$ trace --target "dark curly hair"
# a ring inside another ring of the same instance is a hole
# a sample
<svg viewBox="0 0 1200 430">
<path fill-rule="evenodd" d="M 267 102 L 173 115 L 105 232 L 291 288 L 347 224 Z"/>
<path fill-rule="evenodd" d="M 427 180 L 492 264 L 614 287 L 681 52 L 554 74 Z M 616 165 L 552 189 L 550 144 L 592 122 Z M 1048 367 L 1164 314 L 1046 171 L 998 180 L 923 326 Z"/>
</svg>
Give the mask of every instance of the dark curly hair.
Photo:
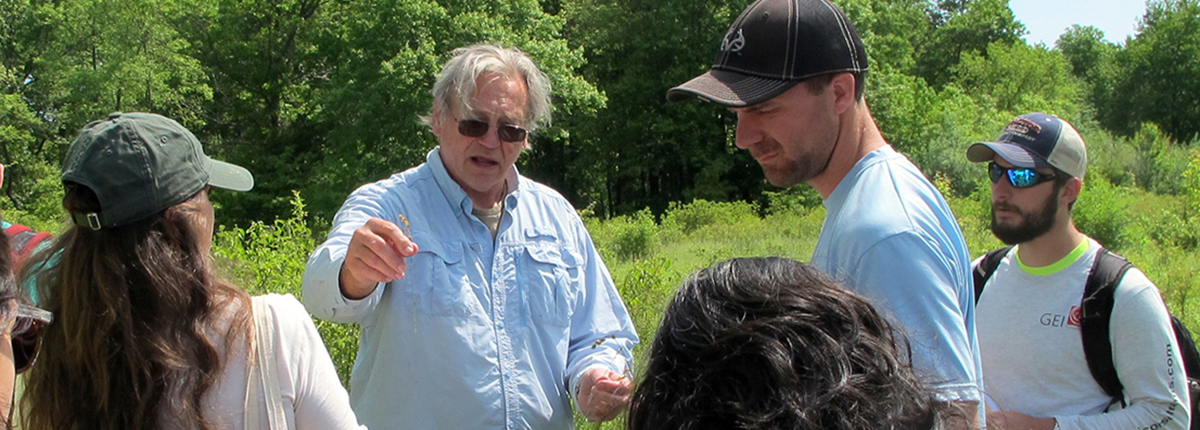
<svg viewBox="0 0 1200 430">
<path fill-rule="evenodd" d="M 872 429 L 940 429 L 951 412 L 946 403 L 935 401 L 932 390 L 919 379 L 907 360 L 907 342 L 865 299 L 842 287 L 811 266 L 785 258 L 741 258 L 721 262 L 697 272 L 684 282 L 667 309 L 654 341 L 643 381 L 636 387 L 627 423 L 629 429 Z"/>
</svg>

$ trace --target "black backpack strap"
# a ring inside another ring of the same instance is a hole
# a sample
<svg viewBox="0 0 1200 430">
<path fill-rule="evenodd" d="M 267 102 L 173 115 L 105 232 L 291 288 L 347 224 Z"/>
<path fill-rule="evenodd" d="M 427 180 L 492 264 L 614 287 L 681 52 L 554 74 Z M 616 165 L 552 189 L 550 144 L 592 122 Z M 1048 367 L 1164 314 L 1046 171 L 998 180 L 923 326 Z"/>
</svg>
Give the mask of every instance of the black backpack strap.
<svg viewBox="0 0 1200 430">
<path fill-rule="evenodd" d="M 1190 331 L 1178 317 L 1171 315 L 1172 326 L 1186 374 L 1191 379 L 1200 376 L 1200 353 Z"/>
<path fill-rule="evenodd" d="M 995 271 L 1005 255 L 1012 249 L 1012 245 L 987 252 L 973 271 L 974 280 L 975 300 L 977 305 L 987 281 Z"/>
<path fill-rule="evenodd" d="M 1122 391 L 1123 387 L 1118 376 L 1113 362 L 1110 332 L 1110 319 L 1114 303 L 1115 289 L 1124 275 L 1133 266 L 1124 257 L 1101 248 L 1096 255 L 1094 263 L 1087 279 L 1081 304 L 1081 335 L 1084 354 L 1090 371 L 1096 381 L 1108 395 L 1123 402 Z"/>
</svg>

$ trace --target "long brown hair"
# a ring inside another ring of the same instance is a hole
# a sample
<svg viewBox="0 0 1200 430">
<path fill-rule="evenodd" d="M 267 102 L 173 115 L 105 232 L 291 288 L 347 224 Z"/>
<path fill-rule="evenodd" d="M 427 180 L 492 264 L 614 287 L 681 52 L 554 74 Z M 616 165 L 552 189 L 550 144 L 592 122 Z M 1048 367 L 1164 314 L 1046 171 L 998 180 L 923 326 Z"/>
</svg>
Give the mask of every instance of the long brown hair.
<svg viewBox="0 0 1200 430">
<path fill-rule="evenodd" d="M 184 425 L 206 430 L 213 427 L 201 408 L 202 395 L 216 383 L 224 361 L 205 333 L 214 328 L 225 309 L 237 309 L 225 345 L 247 337 L 249 322 L 249 295 L 213 274 L 209 257 L 200 247 L 196 221 L 197 202 L 204 190 L 187 201 L 150 217 L 126 225 L 94 231 L 86 227 L 72 226 L 24 268 L 21 279 L 34 276 L 42 306 L 57 316 L 44 335 L 39 363 L 30 370 L 21 404 L 22 423 L 26 429 L 77 430 L 157 429 Z M 97 212 L 101 205 L 88 187 L 68 182 L 62 205 L 70 212 Z"/>
</svg>

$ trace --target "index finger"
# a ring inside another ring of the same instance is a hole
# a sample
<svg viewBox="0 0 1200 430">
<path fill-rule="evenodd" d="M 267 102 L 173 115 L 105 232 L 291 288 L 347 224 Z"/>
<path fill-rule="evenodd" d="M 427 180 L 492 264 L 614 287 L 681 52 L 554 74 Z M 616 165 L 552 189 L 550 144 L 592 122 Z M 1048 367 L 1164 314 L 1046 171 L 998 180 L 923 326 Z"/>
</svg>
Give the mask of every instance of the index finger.
<svg viewBox="0 0 1200 430">
<path fill-rule="evenodd" d="M 378 236 L 385 241 L 402 257 L 409 257 L 413 255 L 418 251 L 418 247 L 402 229 L 395 223 L 379 218 L 372 218 L 367 222 L 366 227 L 374 234 Z"/>
</svg>

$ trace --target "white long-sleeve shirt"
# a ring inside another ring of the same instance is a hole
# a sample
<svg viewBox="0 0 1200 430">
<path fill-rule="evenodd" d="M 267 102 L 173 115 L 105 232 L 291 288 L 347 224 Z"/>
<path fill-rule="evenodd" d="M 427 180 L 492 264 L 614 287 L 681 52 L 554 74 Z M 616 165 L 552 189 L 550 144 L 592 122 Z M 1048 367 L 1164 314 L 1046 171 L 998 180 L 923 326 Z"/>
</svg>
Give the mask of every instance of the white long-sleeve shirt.
<svg viewBox="0 0 1200 430">
<path fill-rule="evenodd" d="M 1085 283 L 1100 245 L 1089 238 L 1087 250 L 1074 259 L 1042 268 L 1028 268 L 1017 264 L 1015 247 L 1002 261 L 986 286 L 977 306 L 977 326 L 987 395 L 999 409 L 1012 410 L 1036 417 L 1054 417 L 1062 430 L 1142 429 L 1146 428 L 1186 430 L 1189 422 L 1189 398 L 1186 378 L 1167 311 L 1157 287 L 1137 268 L 1128 271 L 1116 289 L 1110 324 L 1114 366 L 1123 385 L 1127 406 L 1122 409 L 1119 402 L 1104 412 L 1112 400 L 1093 379 L 1083 353 L 1079 320 L 1079 308 Z"/>
</svg>

